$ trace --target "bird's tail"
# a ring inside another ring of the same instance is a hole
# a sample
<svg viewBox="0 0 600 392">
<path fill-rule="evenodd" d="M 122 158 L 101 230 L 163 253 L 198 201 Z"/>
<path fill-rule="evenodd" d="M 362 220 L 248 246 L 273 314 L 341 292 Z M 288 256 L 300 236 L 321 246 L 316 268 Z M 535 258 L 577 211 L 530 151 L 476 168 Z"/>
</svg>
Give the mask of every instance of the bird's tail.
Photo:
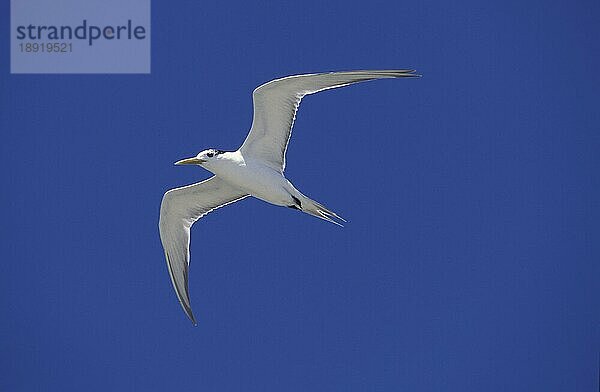
<svg viewBox="0 0 600 392">
<path fill-rule="evenodd" d="M 337 221 L 346 222 L 346 220 L 334 212 L 330 210 L 321 204 L 303 195 L 302 194 L 301 201 L 301 211 L 324 220 L 328 221 L 341 227 L 343 227 L 343 225 Z"/>
</svg>

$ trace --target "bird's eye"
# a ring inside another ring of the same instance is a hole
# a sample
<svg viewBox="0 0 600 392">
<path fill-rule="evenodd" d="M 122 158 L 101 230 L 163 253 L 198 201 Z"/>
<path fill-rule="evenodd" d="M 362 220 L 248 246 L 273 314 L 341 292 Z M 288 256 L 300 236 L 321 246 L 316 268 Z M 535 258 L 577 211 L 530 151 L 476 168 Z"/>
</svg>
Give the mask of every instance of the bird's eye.
<svg viewBox="0 0 600 392">
<path fill-rule="evenodd" d="M 212 158 L 214 154 L 212 153 L 214 152 L 208 152 L 207 155 L 208 157 Z"/>
</svg>

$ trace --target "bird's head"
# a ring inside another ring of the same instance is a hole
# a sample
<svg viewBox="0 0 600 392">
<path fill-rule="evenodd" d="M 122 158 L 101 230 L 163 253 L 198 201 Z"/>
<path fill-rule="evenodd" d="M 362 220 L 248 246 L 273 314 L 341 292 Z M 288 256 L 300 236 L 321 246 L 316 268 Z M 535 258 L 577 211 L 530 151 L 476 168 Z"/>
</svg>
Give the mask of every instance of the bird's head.
<svg viewBox="0 0 600 392">
<path fill-rule="evenodd" d="M 199 152 L 195 157 L 180 160 L 174 163 L 177 165 L 200 165 L 214 161 L 218 159 L 220 155 L 224 153 L 225 151 L 214 149 L 210 149 Z"/>
</svg>

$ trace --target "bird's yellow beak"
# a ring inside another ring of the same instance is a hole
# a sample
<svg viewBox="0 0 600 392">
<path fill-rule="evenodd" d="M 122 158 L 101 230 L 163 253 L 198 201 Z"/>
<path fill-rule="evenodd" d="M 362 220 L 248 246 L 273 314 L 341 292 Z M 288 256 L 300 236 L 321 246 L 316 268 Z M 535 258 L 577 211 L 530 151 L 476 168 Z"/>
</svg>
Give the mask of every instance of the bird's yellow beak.
<svg viewBox="0 0 600 392">
<path fill-rule="evenodd" d="M 175 161 L 175 165 L 199 165 L 205 162 L 205 161 L 199 158 L 195 157 L 191 158 L 189 158 L 177 161 L 176 163 Z"/>
</svg>

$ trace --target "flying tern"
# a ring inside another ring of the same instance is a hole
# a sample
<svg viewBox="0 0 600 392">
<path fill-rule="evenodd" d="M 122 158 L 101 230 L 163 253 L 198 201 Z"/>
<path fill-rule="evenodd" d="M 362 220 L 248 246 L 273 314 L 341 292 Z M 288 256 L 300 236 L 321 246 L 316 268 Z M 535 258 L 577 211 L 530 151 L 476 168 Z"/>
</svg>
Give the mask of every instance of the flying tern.
<svg viewBox="0 0 600 392">
<path fill-rule="evenodd" d="M 341 226 L 345 220 L 329 209 L 299 192 L 284 174 L 286 163 L 285 156 L 297 110 L 304 96 L 326 90 L 377 79 L 414 77 L 418 76 L 414 70 L 365 70 L 357 71 L 296 75 L 273 80 L 256 88 L 253 93 L 253 122 L 247 137 L 239 149 L 233 152 L 216 149 L 203 150 L 194 157 L 176 161 L 175 165 L 198 165 L 213 173 L 213 177 L 198 183 L 169 190 L 164 194 L 160 209 L 159 230 L 172 283 L 180 303 L 190 320 L 197 324 L 190 305 L 188 284 L 190 229 L 195 222 L 213 210 L 251 196 L 278 206 L 290 207 Z"/>
</svg>

